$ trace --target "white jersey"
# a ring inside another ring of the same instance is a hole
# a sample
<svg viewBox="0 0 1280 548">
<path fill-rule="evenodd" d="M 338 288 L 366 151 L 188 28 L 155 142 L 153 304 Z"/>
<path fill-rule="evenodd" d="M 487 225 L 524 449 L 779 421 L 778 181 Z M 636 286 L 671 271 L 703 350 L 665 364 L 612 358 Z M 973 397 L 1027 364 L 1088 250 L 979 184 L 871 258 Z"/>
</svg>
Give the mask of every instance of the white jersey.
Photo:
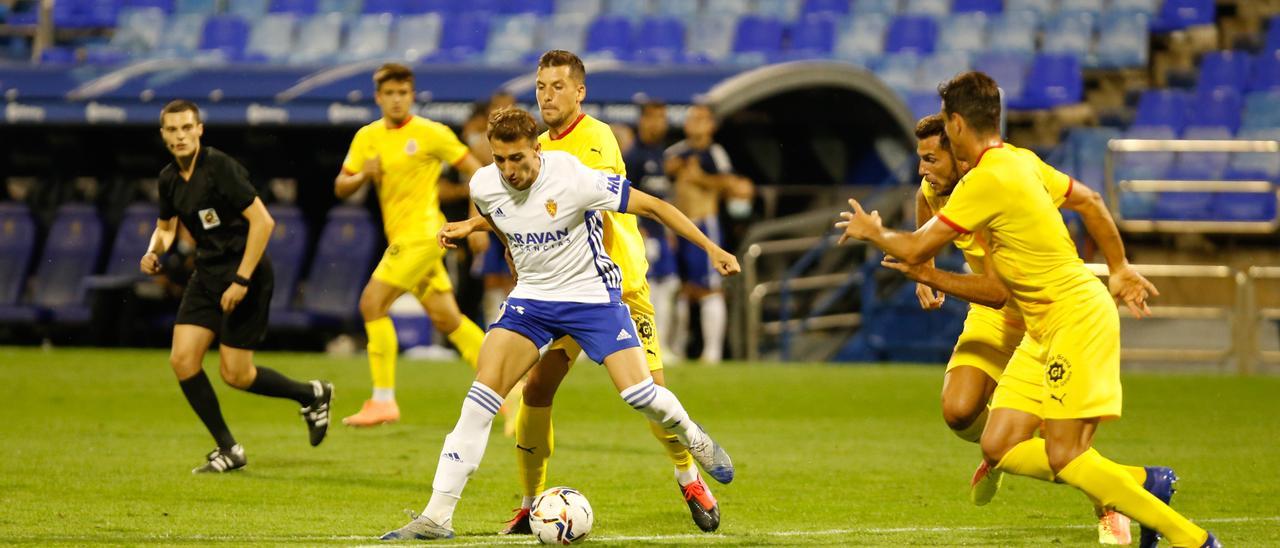
<svg viewBox="0 0 1280 548">
<path fill-rule="evenodd" d="M 471 197 L 480 213 L 489 217 L 506 238 L 519 280 L 510 297 L 536 300 L 587 303 L 620 302 L 622 275 L 619 268 L 608 255 L 603 244 L 603 223 L 600 211 L 626 212 L 631 183 L 622 177 L 590 169 L 571 154 L 558 151 L 545 151 L 540 154 L 542 164 L 536 181 L 526 190 L 518 191 L 505 182 L 496 166 L 492 164 L 477 170 L 470 182 Z"/>
</svg>

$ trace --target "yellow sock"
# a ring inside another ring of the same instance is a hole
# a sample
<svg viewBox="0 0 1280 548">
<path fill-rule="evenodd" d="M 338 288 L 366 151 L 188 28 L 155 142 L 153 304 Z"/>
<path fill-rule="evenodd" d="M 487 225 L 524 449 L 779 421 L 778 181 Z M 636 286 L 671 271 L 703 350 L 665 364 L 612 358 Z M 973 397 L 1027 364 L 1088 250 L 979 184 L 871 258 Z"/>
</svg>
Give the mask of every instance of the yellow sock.
<svg viewBox="0 0 1280 548">
<path fill-rule="evenodd" d="M 952 430 L 956 435 L 963 440 L 975 443 L 979 442 L 986 425 L 989 413 L 989 409 L 984 409 L 982 413 L 966 428 L 962 430 Z"/>
<path fill-rule="evenodd" d="M 1175 547 L 1198 547 L 1207 539 L 1207 532 L 1195 525 L 1144 489 L 1141 484 L 1135 482 L 1133 472 L 1103 457 L 1091 447 L 1056 474 L 1062 481 L 1079 489 L 1098 501 L 1104 506 L 1113 508 L 1138 522 L 1158 531 Z"/>
<path fill-rule="evenodd" d="M 693 459 L 685 446 L 681 444 L 676 436 L 665 431 L 658 423 L 651 421 L 645 421 L 649 424 L 651 432 L 663 447 L 678 470 L 686 471 L 695 466 Z"/>
<path fill-rule="evenodd" d="M 1025 476 L 1052 482 L 1054 481 L 1054 474 L 1050 466 L 1045 448 L 1045 441 L 1041 438 L 1032 438 L 1018 444 L 1007 452 L 997 465 L 996 469 L 1017 475 Z"/>
<path fill-rule="evenodd" d="M 551 407 L 530 407 L 521 400 L 516 417 L 517 466 L 524 497 L 533 497 L 541 493 L 545 487 L 546 465 L 553 452 L 554 447 L 551 414 Z"/>
<path fill-rule="evenodd" d="M 398 342 L 394 326 L 390 317 L 383 317 L 364 324 L 368 338 L 367 351 L 374 389 L 395 389 L 395 372 L 398 349 Z"/>
<path fill-rule="evenodd" d="M 1147 478 L 1146 468 L 1124 465 L 1118 465 L 1127 470 L 1139 486 L 1143 485 Z"/>
<path fill-rule="evenodd" d="M 447 335 L 450 342 L 456 347 L 463 358 L 472 369 L 476 369 L 478 354 L 485 335 L 484 331 L 467 317 L 462 316 L 459 327 Z"/>
</svg>

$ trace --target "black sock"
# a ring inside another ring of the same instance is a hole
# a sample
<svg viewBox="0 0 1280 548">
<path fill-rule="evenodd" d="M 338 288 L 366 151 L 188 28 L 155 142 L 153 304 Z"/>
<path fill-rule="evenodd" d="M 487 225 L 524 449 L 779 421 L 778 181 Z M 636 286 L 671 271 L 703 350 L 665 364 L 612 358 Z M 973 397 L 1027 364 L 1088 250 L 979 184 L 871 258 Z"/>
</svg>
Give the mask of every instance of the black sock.
<svg viewBox="0 0 1280 548">
<path fill-rule="evenodd" d="M 303 406 L 309 405 L 315 401 L 316 396 L 312 383 L 295 381 L 274 370 L 257 365 L 257 374 L 255 380 L 246 390 L 252 393 L 267 396 L 292 399 Z"/>
<path fill-rule="evenodd" d="M 202 369 L 196 375 L 184 380 L 179 381 L 180 386 L 189 403 L 215 440 L 219 448 L 223 450 L 230 450 L 236 443 L 221 414 L 219 403 L 212 386 Z"/>
</svg>

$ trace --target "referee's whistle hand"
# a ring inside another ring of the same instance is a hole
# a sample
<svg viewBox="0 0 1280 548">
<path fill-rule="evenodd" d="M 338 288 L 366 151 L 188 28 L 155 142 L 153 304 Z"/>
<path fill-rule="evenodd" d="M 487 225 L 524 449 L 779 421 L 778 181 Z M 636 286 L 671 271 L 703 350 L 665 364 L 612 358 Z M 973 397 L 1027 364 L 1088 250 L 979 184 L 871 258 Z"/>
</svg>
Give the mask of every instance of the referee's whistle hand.
<svg viewBox="0 0 1280 548">
<path fill-rule="evenodd" d="M 140 262 L 140 268 L 143 274 L 154 275 L 160 273 L 160 264 L 157 254 L 149 252 L 143 256 Z"/>
</svg>

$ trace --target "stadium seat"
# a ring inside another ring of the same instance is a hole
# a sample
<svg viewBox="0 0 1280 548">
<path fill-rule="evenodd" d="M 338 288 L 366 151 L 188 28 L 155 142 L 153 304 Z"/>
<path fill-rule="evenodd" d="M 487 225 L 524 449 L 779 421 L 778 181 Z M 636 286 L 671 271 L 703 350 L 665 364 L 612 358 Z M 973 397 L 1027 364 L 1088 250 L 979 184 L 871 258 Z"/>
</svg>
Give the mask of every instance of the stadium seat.
<svg viewBox="0 0 1280 548">
<path fill-rule="evenodd" d="M 1276 192 L 1224 192 L 1218 193 L 1213 196 L 1210 216 L 1217 221 L 1255 222 L 1271 221 L 1276 218 L 1277 207 Z"/>
<path fill-rule="evenodd" d="M 657 0 L 654 10 L 655 15 L 659 16 L 674 17 L 686 24 L 692 23 L 701 14 L 700 3 L 686 0 Z"/>
<path fill-rule="evenodd" d="M 1180 152 L 1177 157 L 1175 164 L 1169 176 L 1174 179 L 1189 180 L 1218 180 L 1222 178 L 1226 170 L 1230 157 L 1230 153 L 1208 152 Z M 1190 126 L 1183 132 L 1182 139 L 1191 140 L 1231 140 L 1233 136 L 1231 131 L 1221 126 Z"/>
<path fill-rule="evenodd" d="M 163 11 L 157 8 L 131 9 L 121 11 L 119 23 L 109 42 L 107 47 L 119 51 L 137 54 L 148 52 L 158 47 L 165 24 L 165 15 Z"/>
<path fill-rule="evenodd" d="M 159 9 L 167 15 L 175 12 L 174 0 L 124 0 L 121 4 L 121 9 L 135 9 L 154 8 Z M 192 0 L 197 4 L 208 1 L 209 0 Z"/>
<path fill-rule="evenodd" d="M 1037 20 L 1043 20 L 1056 10 L 1054 10 L 1053 0 L 1006 0 L 1004 10 L 1006 13 L 1015 12 L 1030 12 L 1035 14 Z"/>
<path fill-rule="evenodd" d="M 1173 152 L 1127 152 L 1116 154 L 1116 179 L 1121 180 L 1130 180 L 1141 179 L 1148 180 L 1165 178 L 1172 167 L 1175 156 Z M 1124 133 L 1123 137 L 1127 139 L 1176 139 L 1176 134 L 1173 129 L 1167 126 L 1133 126 Z"/>
<path fill-rule="evenodd" d="M 269 0 L 227 0 L 226 6 L 226 14 L 238 16 L 247 20 L 254 20 L 266 14 L 268 10 Z"/>
<path fill-rule="evenodd" d="M 156 226 L 156 220 L 158 216 L 158 207 L 151 203 L 136 203 L 127 207 L 118 227 L 102 274 L 88 277 L 86 281 L 88 288 L 93 289 L 116 287 L 128 287 L 145 276 L 139 271 L 139 250 L 146 250 Z"/>
<path fill-rule="evenodd" d="M 781 51 L 783 38 L 783 25 L 779 20 L 753 15 L 748 15 L 740 19 L 735 35 L 733 50 L 735 60 L 748 64 L 757 64 L 769 62 L 776 59 Z"/>
<path fill-rule="evenodd" d="M 644 19 L 641 23 L 636 36 L 636 57 L 638 61 L 656 64 L 669 64 L 682 62 L 685 49 L 685 28 L 681 20 L 670 16 L 657 16 Z"/>
<path fill-rule="evenodd" d="M 765 17 L 779 20 L 785 22 L 791 22 L 795 21 L 799 18 L 803 3 L 802 0 L 757 0 L 755 13 Z"/>
<path fill-rule="evenodd" d="M 1003 11 L 1003 4 L 1001 0 L 954 0 L 951 7 L 951 14 L 981 13 L 991 15 L 997 14 Z"/>
<path fill-rule="evenodd" d="M 837 37 L 834 54 L 836 58 L 853 62 L 862 66 L 869 66 L 872 60 L 884 52 L 884 34 L 887 27 L 887 18 L 881 15 L 873 14 L 864 14 L 846 18 Z"/>
<path fill-rule="evenodd" d="M 386 56 L 390 49 L 391 31 L 394 18 L 391 14 L 374 14 L 358 16 L 351 24 L 346 42 L 338 56 L 338 61 L 347 62 L 379 58 Z"/>
<path fill-rule="evenodd" d="M 154 56 L 163 57 L 185 57 L 194 53 L 198 48 L 207 18 L 204 14 L 181 14 L 170 17 L 160 37 L 159 42 L 152 52 Z"/>
<path fill-rule="evenodd" d="M 245 50 L 245 59 L 254 62 L 284 62 L 289 56 L 293 48 L 296 25 L 296 18 L 293 14 L 283 13 L 273 13 L 264 16 L 255 21 L 251 30 Z"/>
<path fill-rule="evenodd" d="M 913 91 L 926 93 L 932 91 L 936 97 L 937 85 L 949 80 L 961 73 L 969 71 L 971 66 L 971 60 L 968 54 L 958 51 L 941 51 L 921 60 L 917 72 L 917 76 Z"/>
<path fill-rule="evenodd" d="M 522 63 L 535 49 L 539 22 L 537 16 L 531 13 L 521 14 L 495 18 L 491 30 L 487 47 L 484 54 L 485 63 L 491 65 L 512 65 Z"/>
<path fill-rule="evenodd" d="M 836 37 L 836 20 L 829 16 L 817 15 L 806 17 L 792 26 L 790 32 L 790 43 L 788 53 L 788 58 L 826 58 L 830 57 L 835 47 Z"/>
<path fill-rule="evenodd" d="M 929 115 L 938 113 L 940 110 L 940 99 L 936 91 L 917 92 L 912 92 L 906 97 L 906 101 L 915 119 L 919 119 Z"/>
<path fill-rule="evenodd" d="M 561 49 L 569 51 L 583 51 L 588 26 L 592 20 L 590 16 L 579 15 L 574 13 L 559 13 L 544 21 L 540 44 L 537 49 L 543 51 L 554 49 Z"/>
<path fill-rule="evenodd" d="M 801 13 L 802 17 L 815 14 L 825 14 L 837 16 L 847 15 L 850 10 L 850 0 L 805 0 Z M 858 4 L 869 3 L 875 3 L 874 0 L 855 0 Z"/>
<path fill-rule="evenodd" d="M 506 0 L 500 4 L 500 13 L 509 15 L 530 14 L 538 16 L 548 16 L 555 13 L 555 4 L 554 0 Z"/>
<path fill-rule="evenodd" d="M 886 20 L 898 14 L 898 0 L 854 0 L 851 13 L 856 16 L 877 15 L 885 17 Z"/>
<path fill-rule="evenodd" d="M 455 0 L 435 0 L 445 6 L 445 13 L 472 14 L 480 14 L 491 16 L 501 14 L 504 8 L 502 0 L 469 0 L 466 2 L 458 2 Z"/>
<path fill-rule="evenodd" d="M 935 39 L 937 34 L 937 23 L 932 17 L 915 15 L 906 15 L 895 18 L 891 23 L 886 33 L 885 42 L 885 51 L 889 53 L 914 53 L 920 55 L 926 55 L 933 52 Z"/>
<path fill-rule="evenodd" d="M 1254 61 L 1252 73 L 1247 90 L 1256 92 L 1275 91 L 1280 91 L 1280 50 L 1261 52 Z"/>
<path fill-rule="evenodd" d="M 727 60 L 732 52 L 739 19 L 736 17 L 705 14 L 697 19 L 690 27 L 699 30 L 688 33 L 687 48 L 687 54 L 694 60 L 705 62 L 721 62 Z"/>
<path fill-rule="evenodd" d="M 86 300 L 86 290 L 85 279 L 93 272 L 101 252 L 103 233 L 100 217 L 91 205 L 81 204 L 69 204 L 60 207 L 45 243 L 33 280 L 32 304 L 39 308 L 43 315 L 58 323 L 83 323 L 88 321 L 90 315 Z"/>
<path fill-rule="evenodd" d="M 390 50 L 391 54 L 401 57 L 410 62 L 416 62 L 433 54 L 437 50 L 442 32 L 442 17 L 437 14 L 425 14 L 400 17 L 395 20 L 394 41 Z"/>
<path fill-rule="evenodd" d="M 1134 124 L 1140 126 L 1167 126 L 1175 132 L 1181 132 L 1186 125 L 1191 105 L 1189 95 L 1182 91 L 1165 89 L 1145 90 L 1139 98 Z"/>
<path fill-rule="evenodd" d="M 362 12 L 366 14 L 377 14 L 386 13 L 394 15 L 401 15 L 407 13 L 407 7 L 404 0 L 364 0 L 362 7 Z"/>
<path fill-rule="evenodd" d="M 200 46 L 200 50 L 208 52 L 216 52 L 225 59 L 234 61 L 242 58 L 247 43 L 249 28 L 246 20 L 234 15 L 222 15 L 209 18 L 204 26 Z"/>
<path fill-rule="evenodd" d="M 918 78 L 917 73 L 920 62 L 920 57 L 914 53 L 908 52 L 907 53 L 887 54 L 880 58 L 872 68 L 874 73 L 888 86 L 904 97 L 917 89 Z"/>
<path fill-rule="evenodd" d="M 1169 32 L 1199 25 L 1213 25 L 1215 14 L 1215 0 L 1164 0 L 1160 10 L 1152 25 L 1152 31 L 1157 32 Z"/>
<path fill-rule="evenodd" d="M 620 16 L 603 15 L 597 18 L 587 29 L 585 51 L 588 57 L 604 57 L 622 60 L 628 60 L 633 50 L 632 39 L 632 25 L 630 19 Z"/>
<path fill-rule="evenodd" d="M 986 36 L 987 16 L 982 13 L 961 13 L 941 20 L 940 34 L 935 48 L 939 51 L 954 51 L 972 54 L 981 51 L 986 45 Z"/>
<path fill-rule="evenodd" d="M 1079 59 L 1075 55 L 1053 54 L 1040 54 L 1036 56 L 1026 80 L 1026 84 L 1020 100 L 1008 102 L 1011 109 L 1046 109 L 1068 104 L 1078 103 L 1083 100 L 1083 74 Z"/>
<path fill-rule="evenodd" d="M 906 0 L 902 13 L 913 15 L 925 15 L 937 18 L 947 17 L 951 12 L 950 0 Z"/>
<path fill-rule="evenodd" d="M 489 32 L 490 16 L 481 13 L 446 14 L 438 50 L 433 56 L 433 60 L 445 62 L 464 62 L 475 58 L 482 54 L 487 44 Z"/>
<path fill-rule="evenodd" d="M 1108 13 L 1101 21 L 1101 27 L 1094 57 L 1096 67 L 1112 69 L 1117 68 L 1146 67 L 1149 53 L 1149 15 L 1133 12 Z"/>
<path fill-rule="evenodd" d="M 601 12 L 602 8 L 602 0 L 556 0 L 555 15 L 571 15 L 588 18 L 593 18 Z"/>
<path fill-rule="evenodd" d="M 1064 13 L 1081 12 L 1090 14 L 1095 17 L 1099 16 L 1104 10 L 1104 0 L 1061 0 L 1058 7 L 1059 13 Z"/>
<path fill-rule="evenodd" d="M 303 328 L 309 324 L 309 318 L 305 313 L 295 310 L 293 306 L 305 258 L 309 231 L 301 212 L 297 207 L 273 205 L 268 209 L 276 224 L 266 251 L 272 262 L 275 277 L 273 294 L 270 305 L 270 324 L 274 327 L 286 327 Z"/>
<path fill-rule="evenodd" d="M 363 0 L 318 0 L 316 7 L 316 13 L 338 13 L 349 16 L 354 16 L 362 13 L 363 5 Z"/>
<path fill-rule="evenodd" d="M 302 297 L 301 309 L 318 322 L 333 325 L 355 320 L 358 315 L 358 304 L 361 291 L 370 273 L 376 245 L 376 230 L 366 209 L 355 206 L 340 206 L 330 210 L 315 253 Z"/>
<path fill-rule="evenodd" d="M 1267 25 L 1267 31 L 1264 43 L 1264 52 L 1270 52 L 1280 50 L 1280 15 L 1272 16 Z"/>
<path fill-rule="evenodd" d="M 605 0 L 603 15 L 608 16 L 621 17 L 629 19 L 633 21 L 637 21 L 649 15 L 649 3 L 645 0 Z"/>
<path fill-rule="evenodd" d="M 269 12 L 274 13 L 289 13 L 300 16 L 314 15 L 317 11 L 317 0 L 272 0 L 270 6 Z"/>
<path fill-rule="evenodd" d="M 1121 133 L 1117 128 L 1099 127 L 1079 127 L 1070 129 L 1066 143 L 1069 148 L 1069 154 L 1071 158 L 1068 163 L 1072 166 L 1067 171 L 1079 181 L 1089 187 L 1095 189 L 1102 189 L 1105 185 L 1105 156 L 1108 142 L 1112 139 L 1121 138 Z"/>
<path fill-rule="evenodd" d="M 334 13 L 314 15 L 303 21 L 298 31 L 297 43 L 289 57 L 288 62 L 295 65 L 304 65 L 321 63 L 330 61 L 338 54 L 344 26 L 346 20 L 342 14 Z"/>
<path fill-rule="evenodd" d="M 1209 52 L 1204 55 L 1201 60 L 1197 90 L 1201 93 L 1209 92 L 1219 89 L 1227 89 L 1241 92 L 1245 90 L 1249 79 L 1252 63 L 1252 56 L 1243 51 L 1226 50 Z"/>
<path fill-rule="evenodd" d="M 27 274 L 35 248 L 36 226 L 29 213 L 27 206 L 19 202 L 0 202 L 0 257 L 5 257 L 0 263 L 0 322 L 9 323 L 33 323 L 37 317 L 35 309 L 21 304 L 27 283 Z"/>
<path fill-rule="evenodd" d="M 1223 178 L 1231 180 L 1265 180 L 1280 184 L 1280 154 L 1263 152 L 1261 153 L 1233 153 Z M 1242 140 L 1265 140 L 1280 141 L 1280 128 L 1249 128 L 1241 130 L 1235 138 Z"/>
<path fill-rule="evenodd" d="M 988 51 L 995 52 L 1019 54 L 1029 59 L 1036 52 L 1036 23 L 1031 12 L 1023 11 L 1015 12 L 1006 10 L 1004 14 L 993 19 L 988 28 L 988 33 L 989 40 Z"/>
<path fill-rule="evenodd" d="M 1040 51 L 1044 53 L 1063 54 L 1072 55 L 1088 63 L 1091 53 L 1096 15 L 1089 12 L 1075 11 L 1073 12 L 1063 12 L 1046 20 L 1044 27 L 1043 45 Z"/>
<path fill-rule="evenodd" d="M 1280 91 L 1250 93 L 1246 99 L 1244 113 L 1244 127 L 1253 128 L 1280 128 Z"/>
<path fill-rule="evenodd" d="M 1108 9 L 1108 17 L 1118 14 L 1127 13 L 1136 13 L 1148 16 L 1155 16 L 1159 4 L 1159 0 L 1111 0 Z"/>
<path fill-rule="evenodd" d="M 978 55 L 973 61 L 973 69 L 986 73 L 993 78 L 1004 92 L 1006 100 L 1011 103 L 1018 100 L 1023 96 L 1029 69 L 1029 62 L 1026 57 L 1018 53 L 1009 53 L 993 52 Z"/>
<path fill-rule="evenodd" d="M 1231 89 L 1220 88 L 1216 90 L 1198 93 L 1196 97 L 1188 119 L 1188 125 L 1201 126 L 1221 126 L 1227 128 L 1229 132 L 1234 134 L 1240 126 L 1241 120 L 1242 103 L 1239 93 Z"/>
</svg>

